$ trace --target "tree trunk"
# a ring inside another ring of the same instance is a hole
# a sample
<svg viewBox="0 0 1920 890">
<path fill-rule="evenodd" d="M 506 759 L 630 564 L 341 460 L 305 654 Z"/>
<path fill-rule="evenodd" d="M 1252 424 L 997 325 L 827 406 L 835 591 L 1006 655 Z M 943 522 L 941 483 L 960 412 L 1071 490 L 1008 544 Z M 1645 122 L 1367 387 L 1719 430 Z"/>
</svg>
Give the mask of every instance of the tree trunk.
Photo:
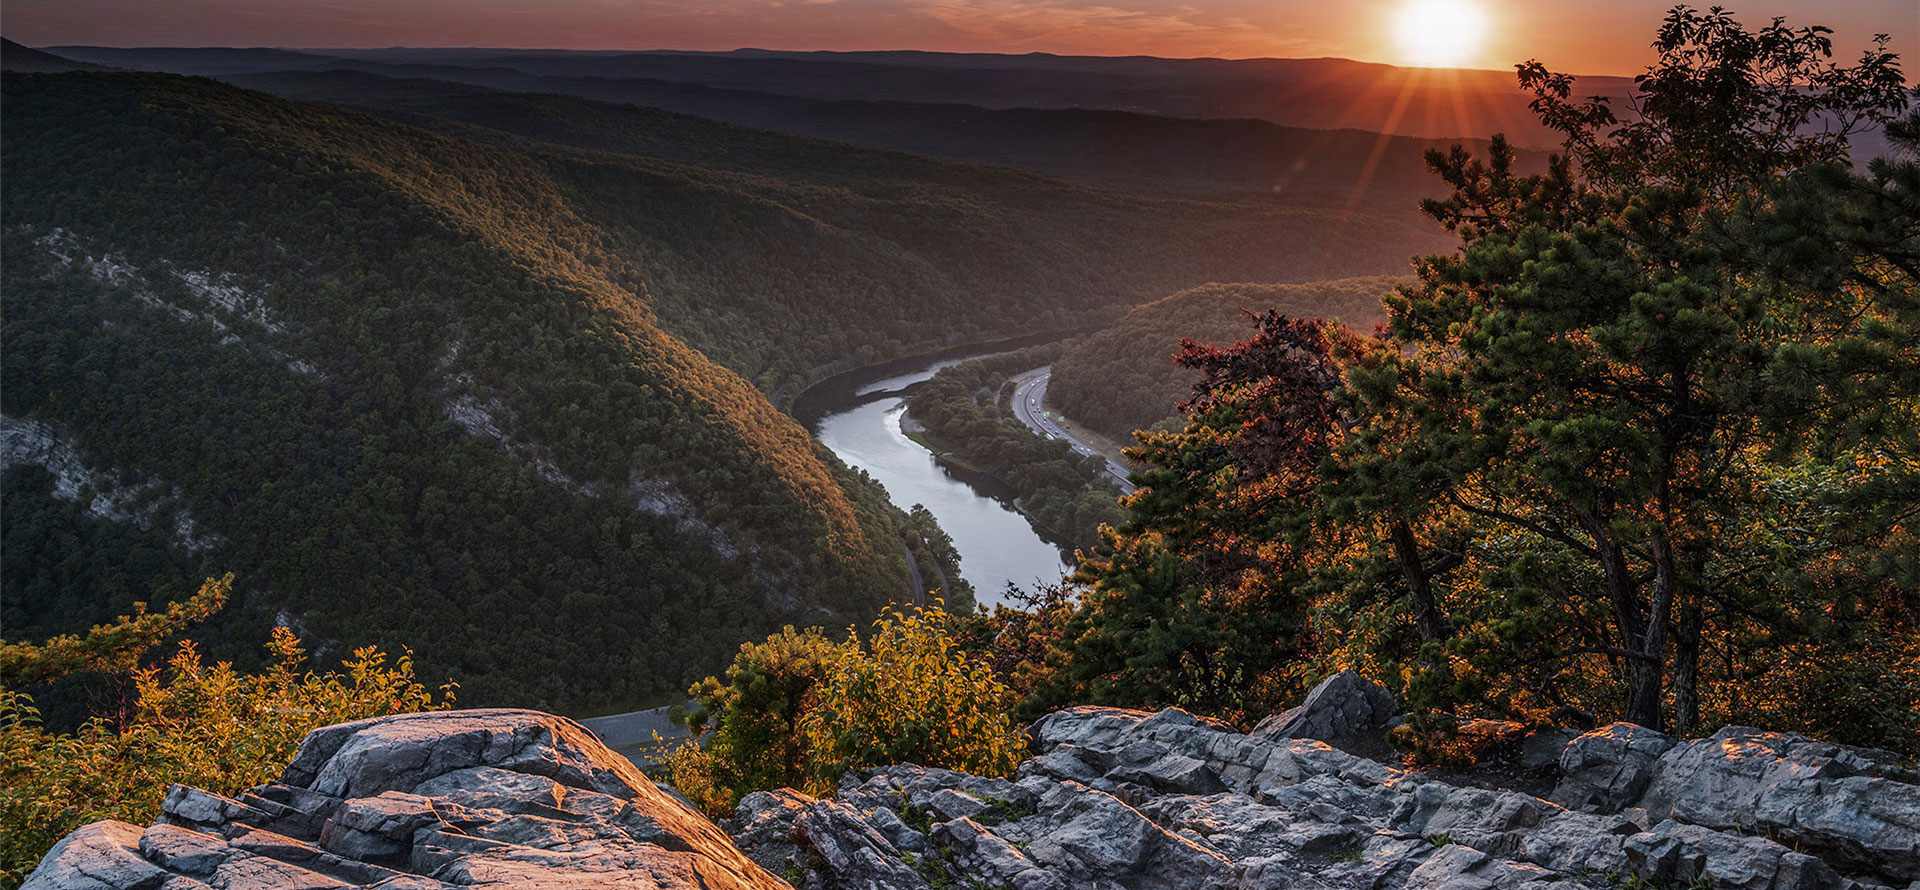
<svg viewBox="0 0 1920 890">
<path fill-rule="evenodd" d="M 1595 514 L 1581 514 L 1580 519 L 1593 541 L 1595 551 L 1603 571 L 1603 582 L 1615 619 L 1627 672 L 1627 699 L 1624 720 L 1657 730 L 1661 728 L 1661 699 L 1664 663 L 1666 613 L 1664 606 L 1659 603 L 1660 573 L 1656 570 L 1654 603 L 1645 602 L 1628 563 L 1624 547 L 1616 540 L 1603 519 Z"/>
<path fill-rule="evenodd" d="M 1443 641 L 1451 638 L 1455 629 L 1440 608 L 1433 593 L 1430 574 L 1423 562 L 1420 547 L 1408 523 L 1395 518 L 1390 524 L 1390 539 L 1396 561 L 1407 584 L 1415 623 L 1423 642 Z"/>
<path fill-rule="evenodd" d="M 1674 733 L 1687 733 L 1694 729 L 1699 719 L 1698 674 L 1700 654 L 1700 639 L 1703 620 L 1701 604 L 1696 600 L 1690 599 L 1682 608 L 1676 631 L 1673 673 L 1674 679 Z"/>
<path fill-rule="evenodd" d="M 1656 531 L 1652 536 L 1649 547 L 1654 569 L 1653 585 L 1643 632 L 1637 648 L 1646 658 L 1638 663 L 1640 670 L 1636 671 L 1629 706 L 1629 720 L 1656 730 L 1666 730 L 1663 718 L 1662 696 L 1666 665 L 1666 645 L 1672 609 L 1678 590 L 1678 575 L 1671 543 L 1663 532 Z"/>
</svg>

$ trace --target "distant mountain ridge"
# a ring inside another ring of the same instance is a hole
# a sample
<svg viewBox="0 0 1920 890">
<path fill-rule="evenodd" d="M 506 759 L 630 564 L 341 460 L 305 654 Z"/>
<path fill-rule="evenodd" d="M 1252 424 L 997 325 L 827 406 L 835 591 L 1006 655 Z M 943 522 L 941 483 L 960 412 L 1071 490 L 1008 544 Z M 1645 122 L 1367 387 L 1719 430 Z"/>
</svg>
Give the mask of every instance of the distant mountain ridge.
<svg viewBox="0 0 1920 890">
<path fill-rule="evenodd" d="M 28 72 L 92 71 L 111 70 L 104 66 L 74 60 L 19 44 L 11 40 L 0 38 L 0 67 L 7 71 Z"/>
<path fill-rule="evenodd" d="M 971 105 L 991 109 L 1036 108 L 1134 112 L 1164 117 L 1263 120 L 1283 126 L 1311 129 L 1351 129 L 1428 139 L 1483 139 L 1502 131 L 1525 149 L 1557 148 L 1559 136 L 1539 126 L 1511 72 L 1404 68 L 1338 59 L 1266 59 L 1246 60 L 921 53 L 793 53 L 757 50 L 711 53 L 664 51 L 625 53 L 479 49 L 255 50 L 126 49 L 72 46 L 54 50 L 78 59 L 125 67 L 216 76 L 314 68 L 331 59 L 356 64 L 412 65 L 511 70 L 538 77 L 640 79 L 817 99 Z M 1577 88 L 1584 94 L 1623 95 L 1632 81 L 1617 77 L 1582 77 Z"/>
<path fill-rule="evenodd" d="M 481 69 L 439 65 L 341 62 L 330 70 L 364 72 L 390 78 L 438 80 L 524 93 L 553 93 L 661 109 L 742 125 L 966 161 L 1027 169 L 1117 188 L 1184 191 L 1245 190 L 1368 201 L 1406 208 L 1418 197 L 1437 193 L 1438 184 L 1425 167 L 1424 151 L 1457 144 L 1453 141 L 1390 137 L 1359 130 L 1320 130 L 1284 127 L 1263 120 L 1169 118 L 1131 112 L 1078 109 L 991 109 L 969 105 L 817 99 L 655 80 L 529 75 L 505 68 Z M 359 94 L 391 91 L 394 87 L 336 76 L 330 89 L 323 74 L 303 71 L 223 76 L 244 86 L 303 97 L 366 104 Z M 1544 156 L 1523 151 L 1522 165 L 1544 167 Z"/>
</svg>

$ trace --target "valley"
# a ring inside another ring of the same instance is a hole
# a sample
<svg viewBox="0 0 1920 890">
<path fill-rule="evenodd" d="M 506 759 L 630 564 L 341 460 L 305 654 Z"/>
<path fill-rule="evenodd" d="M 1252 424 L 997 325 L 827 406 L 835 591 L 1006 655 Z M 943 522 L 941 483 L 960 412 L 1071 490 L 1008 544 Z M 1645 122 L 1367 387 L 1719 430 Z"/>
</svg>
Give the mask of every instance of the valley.
<svg viewBox="0 0 1920 890">
<path fill-rule="evenodd" d="M 138 552 L 129 569 L 55 570 L 33 556 L 9 561 L 10 590 L 61 583 L 62 598 L 8 597 L 8 626 L 43 634 L 102 620 L 153 584 L 157 602 L 185 595 L 199 566 L 236 570 L 239 609 L 204 634 L 211 651 L 246 663 L 257 649 L 245 614 L 296 618 L 327 647 L 362 641 L 413 646 L 425 670 L 459 676 L 471 702 L 516 701 L 592 713 L 654 704 L 706 670 L 737 641 L 784 620 L 844 625 L 946 573 L 914 519 L 781 412 L 808 385 L 838 371 L 964 342 L 1100 321 L 1178 287 L 1214 279 L 1288 279 L 1393 268 L 1439 236 L 1404 209 L 1343 212 L 1332 202 L 1279 196 L 1138 192 L 746 128 L 634 105 L 361 75 L 293 74 L 263 79 L 298 100 L 160 73 L 8 74 L 6 163 L 23 183 L 7 200 L 7 417 L 49 424 L 95 470 L 162 490 L 218 544 L 192 551 L 147 532 L 132 552 L 112 523 L 49 524 L 65 502 L 33 493 L 30 467 L 9 465 L 8 497 L 24 509 L 12 553 L 54 552 L 51 535 L 78 533 L 82 563 Z M 1021 529 L 1033 565 L 990 574 L 978 557 L 975 591 L 990 599 L 1006 581 L 1058 576 L 1057 550 Z M 441 626 L 417 618 L 442 603 L 462 602 L 481 619 Z M 1337 249 L 1340 225 L 1361 225 L 1391 236 Z M 689 637 L 701 626 L 704 655 L 645 642 Z M 86 374 L 103 362 L 148 369 L 136 376 Z M 301 429 L 301 449 L 262 444 Z M 127 207 L 156 209 L 141 226 L 126 223 Z M 691 418 L 701 434 L 665 434 Z"/>
<path fill-rule="evenodd" d="M 1421 0 L 1374 4 L 862 0 L 858 3 L 341 0 L 66 0 L 10 6 L 0 88 L 0 890 L 271 890 L 500 887 L 1255 890 L 1892 890 L 1920 876 L 1920 88 L 1901 67 L 1917 31 L 1856 33 L 1776 17 L 1749 30 L 1729 10 Z M 1858 30 L 1886 11 L 1784 0 Z"/>
</svg>

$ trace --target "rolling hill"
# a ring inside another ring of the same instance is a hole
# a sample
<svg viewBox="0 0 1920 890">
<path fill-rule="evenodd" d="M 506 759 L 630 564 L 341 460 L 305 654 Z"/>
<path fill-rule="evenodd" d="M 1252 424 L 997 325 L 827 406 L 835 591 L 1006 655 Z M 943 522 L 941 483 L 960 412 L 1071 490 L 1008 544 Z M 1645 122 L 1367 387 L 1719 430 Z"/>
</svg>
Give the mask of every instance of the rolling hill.
<svg viewBox="0 0 1920 890">
<path fill-rule="evenodd" d="M 347 103 L 415 125 L 537 156 L 637 269 L 665 328 L 757 383 L 783 405 L 805 383 L 847 366 L 960 342 L 1083 325 L 1174 290 L 1219 279 L 1291 281 L 1403 270 L 1410 255 L 1446 243 L 1437 228 L 1417 214 L 1412 191 L 1349 208 L 1346 194 L 1143 195 L 995 168 L 804 138 L 624 104 L 492 90 L 428 80 L 396 80 L 349 72 L 252 75 L 236 80 L 294 98 Z"/>
<path fill-rule="evenodd" d="M 819 99 L 646 79 L 531 75 L 509 69 L 341 62 L 332 76 L 303 71 L 225 75 L 228 81 L 281 94 L 367 103 L 367 94 L 448 93 L 450 88 L 426 87 L 428 79 L 522 93 L 548 93 L 662 109 L 724 122 L 963 161 L 1020 168 L 1113 188 L 1156 191 L 1254 190 L 1296 199 L 1338 199 L 1364 206 L 1407 207 L 1413 197 L 1438 193 L 1424 160 L 1425 150 L 1450 146 L 1456 140 L 1427 140 L 1355 130 L 1324 130 L 1288 127 L 1253 119 L 1191 119 L 1096 109 L 990 109 L 971 105 Z M 399 88 L 346 74 L 353 70 L 404 81 Z M 1522 151 L 1522 165 L 1544 167 L 1544 155 Z"/>
<path fill-rule="evenodd" d="M 1535 148 L 1556 147 L 1559 140 L 1536 124 L 1510 74 L 1491 72 L 1432 72 L 1330 60 L 1171 60 L 901 53 L 514 53 L 480 50 L 271 50 L 66 47 L 65 53 L 128 67 L 221 77 L 267 89 L 263 75 L 291 88 L 282 72 L 353 70 L 409 81 L 429 79 L 521 92 L 557 94 L 658 108 L 754 127 L 1082 179 L 1108 187 L 1191 190 L 1238 189 L 1400 202 L 1432 188 L 1421 153 L 1463 139 L 1476 144 L 1500 130 Z M 1617 78 L 1589 84 L 1613 90 Z M 1131 101 L 1141 91 L 1159 99 Z"/>
<path fill-rule="evenodd" d="M 304 54 L 365 62 L 508 70 L 549 77 L 636 78 L 822 99 L 973 105 L 991 109 L 1032 108 L 1111 110 L 1184 118 L 1260 119 L 1288 127 L 1361 130 L 1430 139 L 1483 138 L 1506 131 L 1519 146 L 1537 149 L 1557 148 L 1560 138 L 1537 123 L 1512 72 L 1407 68 L 1337 59 L 1188 59 L 907 52 L 593 52 L 392 48 L 376 50 L 309 50 Z M 183 58 L 179 49 L 56 47 L 53 51 L 89 61 L 131 67 L 227 74 L 305 67 L 306 62 L 265 67 L 267 60 L 242 56 Z M 1631 84 L 1629 77 L 1580 77 L 1581 94 L 1621 95 Z"/>
<path fill-rule="evenodd" d="M 1523 151 L 1558 151 L 1563 136 L 1539 124 L 1512 71 L 1408 68 L 1340 59 L 1191 59 L 914 52 L 653 51 L 635 52 L 437 48 L 271 50 L 64 46 L 51 48 L 62 55 L 119 67 L 216 76 L 347 67 L 399 77 L 427 77 L 644 104 L 801 133 L 996 163 L 1019 163 L 1006 157 L 953 154 L 961 149 L 1024 156 L 1051 145 L 1022 137 L 1028 115 L 990 116 L 989 111 L 1073 110 L 1081 115 L 1043 116 L 1047 129 L 1077 134 L 1103 121 L 1102 139 L 1129 134 L 1145 125 L 1131 116 L 1156 118 L 1177 137 L 1190 127 L 1180 119 L 1234 121 L 1239 140 L 1276 138 L 1246 125 L 1258 120 L 1296 130 L 1350 131 L 1446 142 L 1483 140 L 1501 132 Z M 1631 77 L 1579 76 L 1573 89 L 1578 96 L 1604 96 L 1630 114 Z M 915 133 L 894 128 L 891 116 L 931 115 L 938 139 L 914 145 Z M 1188 169 L 1222 162 L 1218 147 L 1199 142 L 1199 155 L 1170 155 L 1164 161 Z M 1876 130 L 1852 138 L 1855 158 L 1886 156 L 1891 148 Z M 1073 175 L 1060 158 L 1049 158 L 1048 172 Z M 963 107 L 973 124 L 949 125 Z M 901 109 L 899 105 L 948 106 L 944 109 Z M 1365 150 L 1366 157 L 1389 148 L 1386 144 Z M 1126 156 L 1127 141 L 1112 148 Z M 1124 113 L 1117 120 L 1094 112 Z"/>
</svg>

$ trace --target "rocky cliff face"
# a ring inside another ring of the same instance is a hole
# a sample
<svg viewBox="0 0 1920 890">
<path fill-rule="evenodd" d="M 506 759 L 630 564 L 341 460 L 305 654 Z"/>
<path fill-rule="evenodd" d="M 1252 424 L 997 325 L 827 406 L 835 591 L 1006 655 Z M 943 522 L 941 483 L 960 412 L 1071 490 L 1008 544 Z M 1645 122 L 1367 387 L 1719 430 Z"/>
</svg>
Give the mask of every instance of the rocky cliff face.
<svg viewBox="0 0 1920 890">
<path fill-rule="evenodd" d="M 1174 709 L 1154 714 L 1089 706 L 1054 713 L 1031 727 L 1035 753 L 1010 780 L 902 765 L 852 774 L 825 800 L 786 790 L 749 795 L 727 835 L 655 786 L 571 721 L 527 711 L 471 711 L 386 718 L 321 729 L 308 738 L 283 780 L 232 800 L 176 786 L 152 828 L 103 821 L 76 831 L 55 848 L 28 881 L 28 888 L 443 888 L 451 886 L 714 888 L 798 887 L 802 890 L 1165 888 L 1460 890 L 1698 887 L 1722 890 L 1920 890 L 1920 783 L 1889 755 L 1739 727 L 1687 742 L 1621 723 L 1572 739 L 1540 734 L 1514 750 L 1540 763 L 1531 778 L 1555 783 L 1547 798 L 1405 771 L 1308 739 L 1279 736 L 1279 724 L 1340 736 L 1379 731 L 1379 695 L 1348 677 L 1260 735 L 1245 735 Z"/>
</svg>

